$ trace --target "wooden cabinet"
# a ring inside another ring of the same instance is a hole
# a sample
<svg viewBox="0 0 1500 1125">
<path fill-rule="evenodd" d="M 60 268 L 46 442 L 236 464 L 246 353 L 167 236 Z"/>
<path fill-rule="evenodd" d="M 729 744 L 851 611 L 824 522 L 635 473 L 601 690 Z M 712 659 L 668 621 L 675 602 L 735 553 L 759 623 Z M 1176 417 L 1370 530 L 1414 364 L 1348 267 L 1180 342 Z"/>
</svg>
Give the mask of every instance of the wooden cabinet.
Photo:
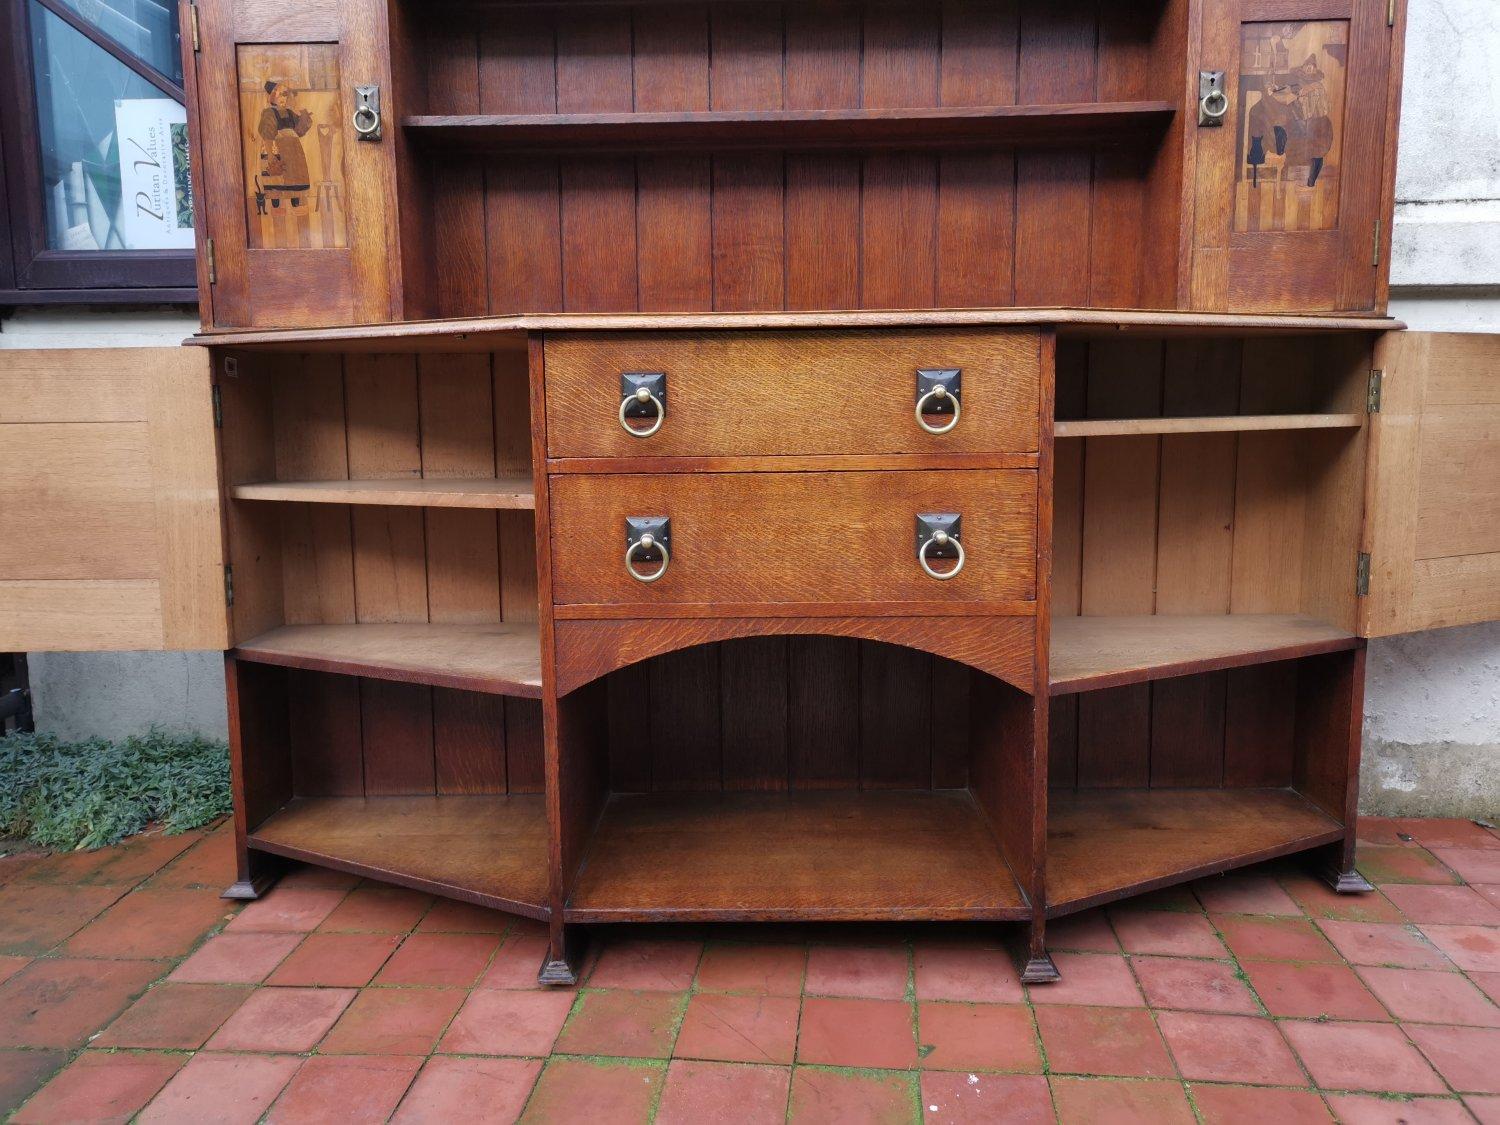
<svg viewBox="0 0 1500 1125">
<path fill-rule="evenodd" d="M 1049 917 L 1268 858 L 1306 852 L 1351 892 L 1366 636 L 1500 617 L 1499 349 L 1492 338 L 1409 334 L 1383 312 L 1403 7 L 1373 0 L 970 4 L 432 6 L 202 2 L 189 61 L 206 332 L 175 352 L 1 353 L 3 455 L 26 486 L 0 546 L 0 608 L 11 647 L 226 647 L 240 879 L 229 894 L 253 898 L 291 857 L 546 920 L 549 983 L 574 980 L 582 927 L 622 921 L 960 920 L 1026 923 L 1028 982 L 1056 978 L 1044 944 Z M 630 575 L 641 518 L 671 521 L 667 569 L 657 582 Z M 1223 124 L 1200 123 L 1200 71 L 1222 71 Z M 357 88 L 380 87 L 380 139 L 355 131 Z M 920 550 L 964 555 L 924 572 Z M 946 410 L 922 406 L 936 379 Z"/>
</svg>

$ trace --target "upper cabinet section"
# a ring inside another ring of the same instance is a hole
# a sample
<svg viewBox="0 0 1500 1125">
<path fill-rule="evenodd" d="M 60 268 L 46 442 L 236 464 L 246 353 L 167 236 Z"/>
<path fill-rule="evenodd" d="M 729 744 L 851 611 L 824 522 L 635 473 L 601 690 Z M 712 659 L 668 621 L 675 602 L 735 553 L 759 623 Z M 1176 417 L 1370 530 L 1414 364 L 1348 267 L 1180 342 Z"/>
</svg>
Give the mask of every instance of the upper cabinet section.
<svg viewBox="0 0 1500 1125">
<path fill-rule="evenodd" d="M 1398 27 L 1387 26 L 1387 0 L 881 0 L 867 3 L 487 2 L 203 0 L 196 68 L 199 159 L 213 245 L 212 327 L 324 325 L 501 314 L 978 308 L 1053 306 L 1279 312 L 1380 311 L 1385 265 L 1375 263 L 1378 219 L 1388 212 Z M 358 87 L 380 86 L 382 137 L 365 140 L 353 123 Z M 1224 115 L 1200 126 L 1199 69 L 1223 70 Z"/>
<path fill-rule="evenodd" d="M 1400 58 L 1401 6 L 1388 0 L 1219 0 L 1203 5 L 1202 44 L 1196 71 L 1220 75 L 1224 94 L 1222 126 L 1197 129 L 1197 164 L 1191 304 L 1197 310 L 1245 312 L 1384 310 Z"/>
<path fill-rule="evenodd" d="M 382 3 L 332 0 L 198 0 L 195 21 L 197 51 L 184 35 L 196 96 L 194 175 L 208 221 L 200 226 L 200 283 L 206 322 L 218 326 L 300 326 L 381 321 L 403 317 L 396 225 L 399 208 L 395 170 L 399 132 L 383 120 L 373 129 L 367 115 L 355 120 L 359 88 L 390 92 L 389 31 Z"/>
</svg>

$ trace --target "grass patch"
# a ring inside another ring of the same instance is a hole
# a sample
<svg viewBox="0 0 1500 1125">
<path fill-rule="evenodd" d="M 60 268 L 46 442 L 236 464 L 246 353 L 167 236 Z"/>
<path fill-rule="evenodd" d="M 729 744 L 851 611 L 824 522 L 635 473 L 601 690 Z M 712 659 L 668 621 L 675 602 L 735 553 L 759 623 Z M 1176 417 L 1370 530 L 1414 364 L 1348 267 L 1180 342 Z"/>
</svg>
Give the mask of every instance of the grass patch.
<svg viewBox="0 0 1500 1125">
<path fill-rule="evenodd" d="M 18 733 L 0 736 L 0 837 L 24 838 L 39 846 L 63 850 L 92 849 L 111 845 L 157 821 L 168 835 L 195 829 L 232 811 L 228 750 L 224 743 L 195 736 L 174 735 L 155 729 L 117 742 L 99 739 L 68 743 L 49 735 Z"/>
</svg>

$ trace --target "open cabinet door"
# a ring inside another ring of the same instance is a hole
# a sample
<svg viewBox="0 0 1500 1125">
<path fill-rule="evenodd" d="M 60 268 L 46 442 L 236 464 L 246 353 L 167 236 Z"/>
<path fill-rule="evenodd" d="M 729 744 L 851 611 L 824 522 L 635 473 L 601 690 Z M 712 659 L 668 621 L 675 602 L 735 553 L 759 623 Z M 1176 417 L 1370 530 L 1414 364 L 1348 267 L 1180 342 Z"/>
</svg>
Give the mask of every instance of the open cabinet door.
<svg viewBox="0 0 1500 1125">
<path fill-rule="evenodd" d="M 1364 546 L 1370 557 L 1369 593 L 1361 599 L 1361 634 L 1377 636 L 1500 619 L 1500 335 L 1398 332 L 1385 334 L 1377 350 L 1376 365 L 1383 371 L 1380 410 L 1371 417 Z"/>
<path fill-rule="evenodd" d="M 206 349 L 178 347 L 62 350 L 0 350 L 0 651 L 223 649 L 228 647 L 224 561 L 209 358 Z"/>
</svg>

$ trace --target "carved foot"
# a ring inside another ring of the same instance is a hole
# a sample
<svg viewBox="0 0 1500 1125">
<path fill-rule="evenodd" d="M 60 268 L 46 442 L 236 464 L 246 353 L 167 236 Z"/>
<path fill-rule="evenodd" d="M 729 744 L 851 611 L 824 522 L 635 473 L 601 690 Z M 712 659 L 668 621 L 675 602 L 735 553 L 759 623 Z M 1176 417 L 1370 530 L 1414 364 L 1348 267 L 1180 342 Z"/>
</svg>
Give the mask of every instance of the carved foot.
<svg viewBox="0 0 1500 1125">
<path fill-rule="evenodd" d="M 1028 984 L 1038 984 L 1055 982 L 1060 979 L 1060 974 L 1049 954 L 1043 953 L 1038 956 L 1032 957 L 1026 964 L 1021 975 L 1021 982 Z"/>
<path fill-rule="evenodd" d="M 1360 874 L 1356 870 L 1340 871 L 1335 868 L 1330 868 L 1325 871 L 1324 878 L 1336 893 L 1363 893 L 1373 891 L 1373 886 Z"/>
<path fill-rule="evenodd" d="M 277 875 L 269 872 L 260 874 L 252 878 L 238 880 L 221 893 L 221 898 L 230 900 L 251 901 L 258 899 L 277 881 Z"/>
</svg>

